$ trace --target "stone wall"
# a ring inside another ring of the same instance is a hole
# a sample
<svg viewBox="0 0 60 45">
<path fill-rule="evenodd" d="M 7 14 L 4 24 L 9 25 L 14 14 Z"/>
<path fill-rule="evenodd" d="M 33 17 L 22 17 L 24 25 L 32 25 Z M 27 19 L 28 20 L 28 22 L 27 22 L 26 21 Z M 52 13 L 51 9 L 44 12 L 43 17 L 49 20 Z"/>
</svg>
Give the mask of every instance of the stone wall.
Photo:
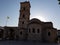
<svg viewBox="0 0 60 45">
<path fill-rule="evenodd" d="M 47 29 L 45 35 L 46 33 L 46 37 L 45 38 L 47 42 L 57 42 L 57 38 L 56 40 L 57 36 L 57 30 L 55 29 Z"/>
<path fill-rule="evenodd" d="M 28 28 L 28 40 L 40 40 L 41 42 L 41 28 L 42 30 L 41 25 L 34 23 L 36 24 L 30 24 Z M 38 32 L 38 30 L 39 30 L 39 31 Z"/>
</svg>

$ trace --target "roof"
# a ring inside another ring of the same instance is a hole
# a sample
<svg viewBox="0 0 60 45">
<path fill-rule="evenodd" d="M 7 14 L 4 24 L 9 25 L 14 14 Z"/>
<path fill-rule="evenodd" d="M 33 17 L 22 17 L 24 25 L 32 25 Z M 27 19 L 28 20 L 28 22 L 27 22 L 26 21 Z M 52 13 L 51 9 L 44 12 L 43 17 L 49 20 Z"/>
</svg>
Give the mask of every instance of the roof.
<svg viewBox="0 0 60 45">
<path fill-rule="evenodd" d="M 39 24 L 43 23 L 39 20 L 40 19 L 34 18 L 30 20 L 29 24 L 35 23 Z"/>
</svg>

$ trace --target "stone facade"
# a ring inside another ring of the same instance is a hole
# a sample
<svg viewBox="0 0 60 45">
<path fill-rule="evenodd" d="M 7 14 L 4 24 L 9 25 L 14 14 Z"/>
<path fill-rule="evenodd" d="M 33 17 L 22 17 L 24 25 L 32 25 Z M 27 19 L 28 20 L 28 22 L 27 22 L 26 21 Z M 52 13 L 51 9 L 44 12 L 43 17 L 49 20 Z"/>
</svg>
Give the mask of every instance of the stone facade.
<svg viewBox="0 0 60 45">
<path fill-rule="evenodd" d="M 29 1 L 24 1 L 26 2 L 21 2 L 20 4 L 20 8 L 19 12 L 20 12 L 19 18 L 18 27 L 8 27 L 6 26 L 2 28 L 4 29 L 0 29 L 0 33 L 1 31 L 0 35 L 0 39 L 4 39 L 4 40 L 9 39 L 12 40 L 10 39 L 14 40 L 12 39 L 17 40 L 31 40 L 43 42 L 58 42 L 56 41 L 57 35 L 57 28 L 56 30 L 53 26 L 53 23 L 51 22 L 43 22 L 38 19 L 34 18 L 30 20 L 30 10 L 31 6 Z"/>
<path fill-rule="evenodd" d="M 60 43 L 60 31 L 59 29 L 57 35 L 58 33 L 58 43 Z"/>
<path fill-rule="evenodd" d="M 41 25 L 39 20 L 37 19 L 32 19 L 29 24 L 28 27 L 28 40 L 38 40 L 43 41 L 40 39 L 42 39 L 41 35 L 42 25 Z"/>
</svg>

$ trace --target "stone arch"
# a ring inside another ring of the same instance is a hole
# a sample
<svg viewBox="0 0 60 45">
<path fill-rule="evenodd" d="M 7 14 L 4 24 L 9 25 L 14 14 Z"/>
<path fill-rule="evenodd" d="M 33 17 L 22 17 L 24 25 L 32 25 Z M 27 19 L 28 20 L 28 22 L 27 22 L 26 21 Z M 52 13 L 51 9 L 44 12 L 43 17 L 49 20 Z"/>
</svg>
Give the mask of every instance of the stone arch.
<svg viewBox="0 0 60 45">
<path fill-rule="evenodd" d="M 0 38 L 3 38 L 3 29 L 0 29 Z"/>
<path fill-rule="evenodd" d="M 14 39 L 14 29 L 10 29 L 10 32 L 9 39 Z"/>
</svg>

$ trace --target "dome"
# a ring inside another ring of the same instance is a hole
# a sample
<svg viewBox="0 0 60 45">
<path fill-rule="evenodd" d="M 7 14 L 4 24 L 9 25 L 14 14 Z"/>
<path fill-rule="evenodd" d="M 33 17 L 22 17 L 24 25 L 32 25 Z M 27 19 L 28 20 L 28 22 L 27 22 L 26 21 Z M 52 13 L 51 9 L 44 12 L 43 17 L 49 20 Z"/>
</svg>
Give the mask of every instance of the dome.
<svg viewBox="0 0 60 45">
<path fill-rule="evenodd" d="M 39 20 L 40 19 L 34 18 L 30 20 L 30 23 L 36 23 L 40 24 L 42 22 Z"/>
</svg>

